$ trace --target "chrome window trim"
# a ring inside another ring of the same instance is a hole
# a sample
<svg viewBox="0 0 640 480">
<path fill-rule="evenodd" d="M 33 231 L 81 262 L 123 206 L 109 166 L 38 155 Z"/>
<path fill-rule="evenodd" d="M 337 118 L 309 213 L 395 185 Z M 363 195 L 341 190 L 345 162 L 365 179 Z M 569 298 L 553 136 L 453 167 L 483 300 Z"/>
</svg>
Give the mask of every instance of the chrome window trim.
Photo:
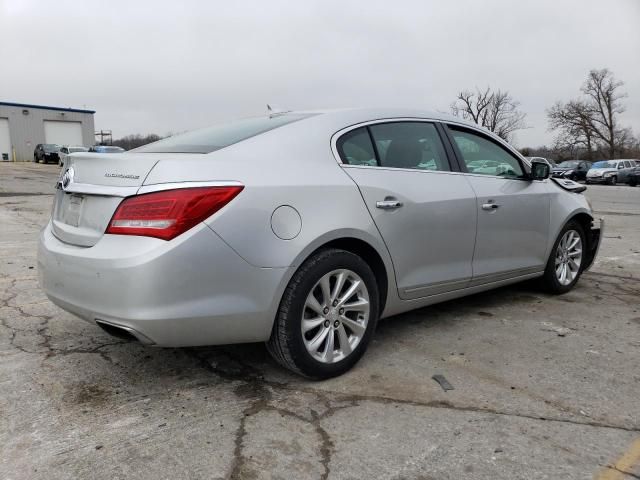
<svg viewBox="0 0 640 480">
<path fill-rule="evenodd" d="M 531 168 L 530 162 L 514 148 L 502 139 L 491 132 L 467 123 L 428 117 L 393 117 L 365 121 L 350 125 L 339 130 L 332 135 L 330 142 L 332 154 L 337 163 L 343 168 L 357 168 L 398 171 L 419 172 L 453 174 L 470 175 L 488 178 L 497 178 L 507 180 L 513 180 L 522 181 L 526 179 L 518 178 L 510 178 L 506 177 L 482 174 L 475 174 L 467 172 L 463 172 L 432 170 L 410 169 L 386 167 L 362 165 L 353 165 L 345 164 L 340 157 L 337 147 L 338 140 L 345 134 L 355 129 L 372 125 L 383 123 L 392 123 L 407 121 L 414 121 L 434 124 L 439 122 L 445 129 L 448 124 L 459 126 L 475 131 L 482 135 L 486 135 L 497 141 L 512 154 L 516 156 L 526 167 Z"/>
</svg>

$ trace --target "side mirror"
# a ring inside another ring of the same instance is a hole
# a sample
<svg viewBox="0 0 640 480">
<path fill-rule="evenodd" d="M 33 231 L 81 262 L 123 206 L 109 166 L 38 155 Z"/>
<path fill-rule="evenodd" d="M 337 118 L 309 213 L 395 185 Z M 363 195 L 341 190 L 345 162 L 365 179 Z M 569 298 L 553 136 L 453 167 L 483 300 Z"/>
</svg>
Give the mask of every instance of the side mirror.
<svg viewBox="0 0 640 480">
<path fill-rule="evenodd" d="M 616 168 L 620 169 L 624 169 L 624 164 L 618 164 L 618 167 Z"/>
<path fill-rule="evenodd" d="M 550 166 L 543 162 L 536 161 L 532 161 L 531 166 L 531 171 L 530 178 L 533 180 L 543 180 L 549 178 L 550 174 Z"/>
</svg>

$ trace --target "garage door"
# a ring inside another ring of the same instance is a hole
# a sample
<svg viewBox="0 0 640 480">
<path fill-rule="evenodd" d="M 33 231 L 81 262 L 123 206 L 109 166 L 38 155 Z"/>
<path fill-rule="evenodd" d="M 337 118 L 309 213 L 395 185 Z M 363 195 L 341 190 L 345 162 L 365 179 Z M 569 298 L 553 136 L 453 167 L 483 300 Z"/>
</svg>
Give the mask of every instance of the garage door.
<svg viewBox="0 0 640 480">
<path fill-rule="evenodd" d="M 68 145 L 82 145 L 82 128 L 80 122 L 50 121 L 44 121 L 45 139 L 45 143 L 51 144 Z"/>
<path fill-rule="evenodd" d="M 9 123 L 7 118 L 0 118 L 0 161 L 9 161 L 11 158 L 11 146 L 9 128 Z"/>
</svg>

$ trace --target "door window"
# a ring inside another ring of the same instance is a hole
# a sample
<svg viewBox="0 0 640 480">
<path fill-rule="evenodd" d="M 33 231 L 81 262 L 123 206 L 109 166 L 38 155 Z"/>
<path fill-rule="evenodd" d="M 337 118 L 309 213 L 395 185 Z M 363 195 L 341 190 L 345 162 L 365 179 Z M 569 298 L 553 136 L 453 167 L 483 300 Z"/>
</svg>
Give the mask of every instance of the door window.
<svg viewBox="0 0 640 480">
<path fill-rule="evenodd" d="M 506 177 L 507 178 L 522 178 L 524 174 L 522 167 L 518 159 L 504 148 L 493 141 L 481 135 L 453 126 L 449 126 L 449 130 L 459 151 L 463 161 L 466 166 L 469 173 Z"/>
<path fill-rule="evenodd" d="M 380 166 L 384 167 L 440 171 L 450 171 L 449 163 L 442 143 L 436 128 L 432 123 L 420 122 L 389 122 L 391 123 L 376 124 L 369 126 L 378 153 Z"/>
<path fill-rule="evenodd" d="M 366 127 L 361 127 L 347 133 L 340 138 L 337 143 L 337 149 L 342 160 L 345 164 L 354 165 L 377 166 L 375 153 L 371 139 Z"/>
</svg>

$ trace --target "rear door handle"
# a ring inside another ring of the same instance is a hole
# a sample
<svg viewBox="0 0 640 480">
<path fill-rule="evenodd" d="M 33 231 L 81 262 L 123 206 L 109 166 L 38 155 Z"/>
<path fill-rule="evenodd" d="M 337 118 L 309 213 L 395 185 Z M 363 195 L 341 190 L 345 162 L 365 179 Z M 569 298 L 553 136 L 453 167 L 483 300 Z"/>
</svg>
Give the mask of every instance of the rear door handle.
<svg viewBox="0 0 640 480">
<path fill-rule="evenodd" d="M 385 210 L 390 210 L 399 208 L 403 206 L 402 202 L 399 201 L 394 199 L 384 199 L 386 200 L 376 202 L 376 208 L 382 209 Z"/>
<path fill-rule="evenodd" d="M 499 204 L 491 203 L 484 203 L 486 204 L 482 204 L 482 209 L 487 211 L 491 211 L 499 208 L 500 206 Z"/>
</svg>

